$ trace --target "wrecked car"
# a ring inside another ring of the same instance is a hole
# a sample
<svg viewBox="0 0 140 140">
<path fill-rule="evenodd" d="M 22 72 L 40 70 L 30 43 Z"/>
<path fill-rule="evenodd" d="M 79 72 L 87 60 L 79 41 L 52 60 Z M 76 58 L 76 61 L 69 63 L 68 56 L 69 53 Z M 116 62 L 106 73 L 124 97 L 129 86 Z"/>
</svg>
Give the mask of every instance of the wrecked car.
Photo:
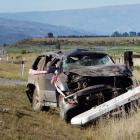
<svg viewBox="0 0 140 140">
<path fill-rule="evenodd" d="M 133 83 L 131 78 L 132 72 L 127 65 L 123 64 L 116 64 L 110 56 L 105 53 L 88 51 L 89 50 L 78 49 L 71 52 L 67 52 L 63 53 L 62 52 L 54 53 L 47 53 L 39 55 L 35 60 L 32 67 L 29 71 L 29 75 L 27 87 L 27 91 L 26 92 L 30 102 L 34 111 L 38 111 L 42 110 L 44 106 L 48 106 L 59 107 L 60 115 L 61 118 L 69 122 L 71 118 L 78 114 L 107 101 L 128 91 L 132 87 Z"/>
</svg>

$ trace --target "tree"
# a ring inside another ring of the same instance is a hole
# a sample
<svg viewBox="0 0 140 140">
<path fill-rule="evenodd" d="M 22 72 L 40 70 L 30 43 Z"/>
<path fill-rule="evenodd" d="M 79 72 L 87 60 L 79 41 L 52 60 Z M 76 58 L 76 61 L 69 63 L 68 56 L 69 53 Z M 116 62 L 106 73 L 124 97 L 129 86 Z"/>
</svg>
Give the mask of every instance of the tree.
<svg viewBox="0 0 140 140">
<path fill-rule="evenodd" d="M 54 37 L 52 32 L 49 32 L 48 35 L 49 38 L 53 38 Z"/>
<path fill-rule="evenodd" d="M 8 46 L 5 42 L 3 45 L 4 47 Z"/>
<path fill-rule="evenodd" d="M 129 33 L 125 32 L 124 32 L 122 36 L 125 37 L 129 37 Z"/>
<path fill-rule="evenodd" d="M 132 32 L 129 33 L 131 37 L 133 37 L 137 35 L 137 33 L 132 31 Z"/>
<path fill-rule="evenodd" d="M 120 37 L 121 35 L 122 34 L 117 31 L 116 31 L 111 35 L 114 37 Z"/>
<path fill-rule="evenodd" d="M 140 32 L 139 33 L 138 31 L 137 36 L 140 36 Z"/>
</svg>

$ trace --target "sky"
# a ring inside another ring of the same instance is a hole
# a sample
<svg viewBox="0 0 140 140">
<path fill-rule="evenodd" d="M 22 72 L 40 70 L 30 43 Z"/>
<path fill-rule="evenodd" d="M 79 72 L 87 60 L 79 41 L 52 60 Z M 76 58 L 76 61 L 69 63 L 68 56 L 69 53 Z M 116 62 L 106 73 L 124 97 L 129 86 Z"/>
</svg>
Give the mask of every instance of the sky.
<svg viewBox="0 0 140 140">
<path fill-rule="evenodd" d="M 93 8 L 98 7 L 114 5 L 118 5 L 135 4 L 140 4 L 140 0 L 0 0 L 0 12 L 16 12 L 33 11 L 43 11 L 56 10 L 73 9 Z"/>
</svg>

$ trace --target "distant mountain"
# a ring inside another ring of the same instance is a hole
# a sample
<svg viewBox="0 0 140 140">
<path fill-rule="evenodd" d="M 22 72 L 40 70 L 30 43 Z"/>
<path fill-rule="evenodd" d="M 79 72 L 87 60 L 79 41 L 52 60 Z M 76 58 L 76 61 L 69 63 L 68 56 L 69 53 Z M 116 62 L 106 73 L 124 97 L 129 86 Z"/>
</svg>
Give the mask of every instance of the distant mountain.
<svg viewBox="0 0 140 140">
<path fill-rule="evenodd" d="M 55 35 L 82 35 L 82 32 L 74 30 L 74 29 L 62 26 L 57 26 L 46 24 L 34 22 L 20 21 L 12 19 L 13 20 L 9 19 L 0 18 L 0 44 L 9 43 L 7 44 L 15 43 L 17 41 L 28 38 L 34 37 L 38 37 L 47 36 L 48 33 L 51 32 Z"/>
<path fill-rule="evenodd" d="M 140 4 L 136 4 L 138 5 L 132 5 L 116 6 L 112 6 L 89 9 L 73 10 L 52 11 L 42 12 L 35 12 L 15 13 L 10 13 L 0 14 L 0 17 L 8 18 L 12 19 L 29 21 L 36 22 L 45 23 L 60 26 L 64 26 L 73 28 L 77 30 L 82 30 L 88 32 L 90 32 L 96 34 L 110 34 L 116 30 L 121 32 L 130 31 L 140 31 L 140 19 L 139 15 L 140 11 Z"/>
</svg>

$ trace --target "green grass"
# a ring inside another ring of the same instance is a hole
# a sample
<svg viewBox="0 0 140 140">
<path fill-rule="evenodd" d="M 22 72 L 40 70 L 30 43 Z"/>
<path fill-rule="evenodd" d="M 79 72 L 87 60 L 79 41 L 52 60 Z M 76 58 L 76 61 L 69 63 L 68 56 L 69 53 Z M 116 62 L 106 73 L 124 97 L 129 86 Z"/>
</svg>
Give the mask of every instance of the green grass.
<svg viewBox="0 0 140 140">
<path fill-rule="evenodd" d="M 0 139 L 3 140 L 94 140 L 92 139 L 99 140 L 139 140 L 140 138 L 140 128 L 139 130 L 140 122 L 140 111 L 127 118 L 123 118 L 119 120 L 111 119 L 105 120 L 101 120 L 95 125 L 91 125 L 86 127 L 80 128 L 74 127 L 60 120 L 58 110 L 56 109 L 52 109 L 48 112 L 44 112 L 36 113 L 32 111 L 29 103 L 25 94 L 25 87 L 23 86 L 2 86 L 1 84 L 0 89 Z"/>
</svg>

